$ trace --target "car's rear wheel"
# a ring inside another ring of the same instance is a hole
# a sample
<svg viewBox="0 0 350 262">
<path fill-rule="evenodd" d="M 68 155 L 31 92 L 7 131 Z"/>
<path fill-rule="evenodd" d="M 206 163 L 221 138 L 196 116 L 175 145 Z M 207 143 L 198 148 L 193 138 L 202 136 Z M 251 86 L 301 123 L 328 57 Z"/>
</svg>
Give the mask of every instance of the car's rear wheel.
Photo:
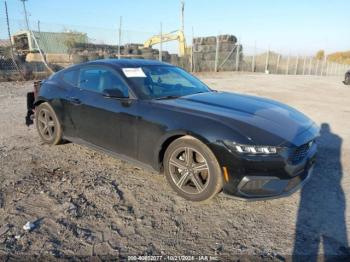
<svg viewBox="0 0 350 262">
<path fill-rule="evenodd" d="M 61 143 L 62 141 L 62 128 L 59 122 L 56 114 L 51 106 L 46 102 L 45 102 L 36 107 L 35 112 L 36 127 L 39 134 L 43 142 L 52 145 L 56 145 Z"/>
<path fill-rule="evenodd" d="M 170 144 L 165 153 L 164 160 L 164 169 L 166 177 L 170 185 L 179 195 L 188 200 L 195 201 L 203 201 L 213 197 L 222 189 L 223 181 L 221 170 L 216 158 L 210 149 L 202 142 L 190 136 L 185 136 L 176 140 Z"/>
</svg>

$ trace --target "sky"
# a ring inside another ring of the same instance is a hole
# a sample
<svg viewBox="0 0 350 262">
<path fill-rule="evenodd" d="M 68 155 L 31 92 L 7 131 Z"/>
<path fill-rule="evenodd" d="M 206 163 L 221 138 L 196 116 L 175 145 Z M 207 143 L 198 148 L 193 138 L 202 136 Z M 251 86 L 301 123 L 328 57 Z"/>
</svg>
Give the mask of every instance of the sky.
<svg viewBox="0 0 350 262">
<path fill-rule="evenodd" d="M 185 32 L 188 42 L 191 42 L 192 30 L 194 36 L 208 36 L 220 34 L 231 34 L 236 35 L 246 50 L 252 50 L 255 45 L 258 51 L 269 49 L 284 53 L 307 55 L 313 54 L 322 48 L 328 53 L 336 51 L 350 50 L 350 0 L 234 0 L 185 0 Z M 28 0 L 26 3 L 32 30 L 36 29 L 39 19 L 42 31 L 55 31 L 70 30 L 85 31 L 94 42 L 101 43 L 113 43 L 117 44 L 118 36 L 119 17 L 122 16 L 123 42 L 142 42 L 152 35 L 160 32 L 160 22 L 164 33 L 176 30 L 180 27 L 180 0 L 101 0 L 97 1 L 77 0 Z M 12 32 L 24 28 L 22 3 L 18 0 L 7 0 Z M 3 31 L 4 11 L 4 0 L 1 0 L 0 13 L 0 30 Z M 168 44 L 169 50 L 174 48 L 174 44 Z M 1 37 L 4 32 L 0 32 Z"/>
</svg>

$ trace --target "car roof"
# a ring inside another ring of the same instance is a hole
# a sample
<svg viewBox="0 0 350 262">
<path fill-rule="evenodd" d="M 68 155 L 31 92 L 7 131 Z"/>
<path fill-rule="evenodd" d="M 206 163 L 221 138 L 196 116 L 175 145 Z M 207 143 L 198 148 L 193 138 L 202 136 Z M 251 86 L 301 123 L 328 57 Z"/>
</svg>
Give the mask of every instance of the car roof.
<svg viewBox="0 0 350 262">
<path fill-rule="evenodd" d="M 160 65 L 167 66 L 173 66 L 169 64 L 155 60 L 137 59 L 119 59 L 115 58 L 117 59 L 103 59 L 92 61 L 82 64 L 80 65 L 88 64 L 92 64 L 90 65 L 96 64 L 100 65 L 102 64 L 115 66 L 120 68 L 127 67 L 133 67 L 152 66 L 162 66 Z"/>
<path fill-rule="evenodd" d="M 132 67 L 153 66 L 170 66 L 175 67 L 174 65 L 167 63 L 161 62 L 156 60 L 138 59 L 120 59 L 114 58 L 116 59 L 101 59 L 87 62 L 79 64 L 72 65 L 59 71 L 49 77 L 52 78 L 52 79 L 66 72 L 71 70 L 78 69 L 83 66 L 90 65 L 108 65 L 115 68 L 123 68 Z"/>
</svg>

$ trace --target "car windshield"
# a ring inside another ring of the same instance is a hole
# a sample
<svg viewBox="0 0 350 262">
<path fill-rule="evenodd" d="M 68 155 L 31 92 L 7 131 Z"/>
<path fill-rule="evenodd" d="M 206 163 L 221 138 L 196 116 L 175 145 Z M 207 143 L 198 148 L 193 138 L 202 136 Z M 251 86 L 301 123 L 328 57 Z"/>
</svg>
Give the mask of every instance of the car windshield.
<svg viewBox="0 0 350 262">
<path fill-rule="evenodd" d="M 134 91 L 140 98 L 145 99 L 170 99 L 193 94 L 207 92 L 211 91 L 206 85 L 196 78 L 190 74 L 180 68 L 171 66 L 145 66 L 141 68 L 141 75 L 136 76 L 127 76 L 130 81 L 132 82 Z"/>
</svg>

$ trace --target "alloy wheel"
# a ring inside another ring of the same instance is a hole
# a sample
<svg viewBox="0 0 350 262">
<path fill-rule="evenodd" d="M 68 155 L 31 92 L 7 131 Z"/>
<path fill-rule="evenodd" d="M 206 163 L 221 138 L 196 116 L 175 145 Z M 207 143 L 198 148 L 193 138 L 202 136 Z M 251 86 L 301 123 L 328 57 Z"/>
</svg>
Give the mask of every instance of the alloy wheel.
<svg viewBox="0 0 350 262">
<path fill-rule="evenodd" d="M 180 147 L 172 153 L 169 163 L 170 174 L 173 181 L 178 188 L 186 193 L 191 194 L 199 194 L 203 192 L 207 186 L 209 182 L 210 176 L 210 172 L 208 164 L 206 160 L 203 155 L 193 148 L 189 147 Z"/>
<path fill-rule="evenodd" d="M 40 133 L 45 139 L 50 140 L 54 138 L 55 130 L 55 123 L 53 117 L 48 109 L 41 109 L 38 115 L 38 119 L 37 117 L 39 131 Z"/>
</svg>

